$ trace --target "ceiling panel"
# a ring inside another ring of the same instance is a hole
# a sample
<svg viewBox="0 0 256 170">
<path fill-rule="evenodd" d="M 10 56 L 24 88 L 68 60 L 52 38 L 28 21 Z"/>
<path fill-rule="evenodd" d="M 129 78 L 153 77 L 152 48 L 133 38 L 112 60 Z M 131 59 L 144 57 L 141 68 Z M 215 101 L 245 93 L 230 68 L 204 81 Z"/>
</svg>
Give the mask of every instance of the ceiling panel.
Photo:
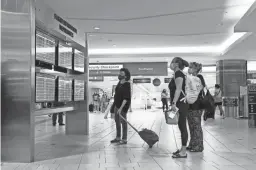
<svg viewBox="0 0 256 170">
<path fill-rule="evenodd" d="M 255 46 L 256 42 L 256 34 L 252 34 L 249 36 L 240 43 L 238 44 L 226 53 L 224 57 L 223 55 L 223 58 L 241 58 L 251 60 L 256 60 L 256 50 Z"/>
<path fill-rule="evenodd" d="M 85 32 L 94 35 L 89 37 L 89 48 L 94 49 L 121 48 L 141 48 L 174 47 L 187 47 L 218 46 L 228 39 L 233 33 L 234 27 L 240 19 L 249 8 L 255 0 L 163 0 L 159 1 L 155 0 L 128 0 L 130 1 L 119 0 L 44 0 L 58 13 L 66 18 L 77 27 Z M 117 61 L 130 62 L 135 60 L 148 61 L 168 61 L 175 56 L 180 56 L 193 61 L 198 61 L 213 64 L 220 58 L 232 58 L 232 55 L 238 57 L 245 53 L 239 51 L 245 49 L 246 45 L 240 45 L 235 51 L 233 47 L 225 56 L 219 57 L 219 55 L 208 53 L 202 53 L 198 54 L 192 53 L 181 54 L 133 55 L 120 55 L 122 56 L 113 55 L 93 56 L 90 61 L 110 62 Z M 250 48 L 245 55 L 250 56 L 256 52 Z M 245 39 L 251 44 L 256 40 Z M 94 27 L 99 27 L 99 30 L 95 30 Z"/>
<path fill-rule="evenodd" d="M 207 10 L 218 8 L 224 8 L 228 6 L 245 5 L 250 5 L 254 0 L 192 0 L 163 0 L 159 1 L 155 0 L 131 0 L 127 1 L 121 0 L 63 0 L 44 0 L 49 4 L 58 12 L 62 14 L 66 17 L 73 18 L 101 19 L 125 19 L 152 16 L 157 15 L 168 14 L 172 14 L 186 12 L 191 12 L 199 10 Z"/>
<path fill-rule="evenodd" d="M 148 35 L 141 35 L 119 34 L 91 34 L 88 36 L 90 49 L 91 48 L 101 49 L 110 48 L 149 48 L 172 47 L 178 47 L 182 46 L 186 47 L 195 46 L 208 46 L 209 44 L 213 46 L 218 45 L 224 42 L 230 35 L 229 33 L 224 33 L 226 34 L 208 34 L 202 35 L 180 36 L 158 36 L 156 35 L 152 36 Z"/>
</svg>

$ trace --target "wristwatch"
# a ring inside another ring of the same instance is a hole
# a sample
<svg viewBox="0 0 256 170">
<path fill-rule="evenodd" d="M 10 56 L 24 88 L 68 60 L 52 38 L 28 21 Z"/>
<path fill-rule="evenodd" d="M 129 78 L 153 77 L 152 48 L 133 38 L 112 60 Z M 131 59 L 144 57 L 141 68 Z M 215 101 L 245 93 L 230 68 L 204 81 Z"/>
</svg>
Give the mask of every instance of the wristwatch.
<svg viewBox="0 0 256 170">
<path fill-rule="evenodd" d="M 172 102 L 172 105 L 176 105 L 176 102 Z"/>
</svg>

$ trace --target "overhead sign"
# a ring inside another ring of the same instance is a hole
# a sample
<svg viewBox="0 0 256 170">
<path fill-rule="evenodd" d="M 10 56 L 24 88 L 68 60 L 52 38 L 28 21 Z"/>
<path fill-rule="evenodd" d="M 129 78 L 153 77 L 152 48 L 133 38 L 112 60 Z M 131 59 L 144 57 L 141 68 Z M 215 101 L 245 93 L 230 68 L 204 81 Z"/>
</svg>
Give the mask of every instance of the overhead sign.
<svg viewBox="0 0 256 170">
<path fill-rule="evenodd" d="M 119 71 L 122 67 L 123 69 L 123 65 L 121 64 L 115 64 L 107 65 L 104 64 L 100 65 L 89 65 L 89 71 L 94 70 L 118 70 Z"/>
<path fill-rule="evenodd" d="M 153 85 L 156 86 L 160 86 L 161 82 L 161 80 L 157 78 L 153 80 Z"/>
<path fill-rule="evenodd" d="M 172 78 L 164 78 L 164 82 L 166 83 L 170 83 Z"/>
<path fill-rule="evenodd" d="M 119 72 L 119 70 L 90 70 L 89 72 L 89 76 L 100 76 L 98 75 L 105 76 L 118 76 Z"/>
<path fill-rule="evenodd" d="M 151 78 L 134 78 L 133 81 L 133 83 L 151 83 Z"/>
<path fill-rule="evenodd" d="M 59 30 L 60 30 L 67 35 L 68 35 L 73 38 L 74 38 L 74 33 L 77 34 L 77 29 L 65 20 L 58 15 L 56 14 L 54 14 L 54 19 L 60 23 L 59 26 Z"/>
<path fill-rule="evenodd" d="M 102 76 L 96 76 L 92 77 L 89 77 L 89 81 L 104 81 L 104 77 Z"/>
<path fill-rule="evenodd" d="M 140 76 L 138 75 L 147 76 L 167 76 L 168 74 L 168 68 L 167 70 L 168 63 L 166 62 L 152 62 L 150 63 L 124 63 L 124 67 L 128 69 L 131 73 L 132 76 Z"/>
</svg>

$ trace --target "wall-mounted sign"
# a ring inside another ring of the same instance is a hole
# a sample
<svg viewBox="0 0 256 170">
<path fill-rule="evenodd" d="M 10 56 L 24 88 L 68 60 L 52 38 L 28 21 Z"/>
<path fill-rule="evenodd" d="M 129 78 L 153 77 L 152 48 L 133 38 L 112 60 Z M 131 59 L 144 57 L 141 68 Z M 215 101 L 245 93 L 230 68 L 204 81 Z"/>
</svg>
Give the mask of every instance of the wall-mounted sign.
<svg viewBox="0 0 256 170">
<path fill-rule="evenodd" d="M 159 62 L 155 63 L 151 62 L 153 63 L 124 63 L 124 67 L 128 69 L 131 73 L 132 76 L 140 76 L 138 75 L 147 76 L 167 76 L 168 74 L 168 68 L 167 70 L 168 63 L 166 62 Z"/>
<path fill-rule="evenodd" d="M 119 70 L 90 70 L 89 72 L 89 76 L 118 76 L 119 72 Z"/>
<path fill-rule="evenodd" d="M 133 81 L 133 83 L 151 83 L 151 78 L 134 78 Z"/>
<path fill-rule="evenodd" d="M 170 83 L 172 78 L 164 78 L 164 83 Z"/>
<path fill-rule="evenodd" d="M 248 101 L 249 107 L 248 105 L 249 113 L 250 114 L 256 114 L 256 84 L 251 84 L 249 85 L 248 86 Z"/>
<path fill-rule="evenodd" d="M 89 70 L 118 70 L 119 71 L 122 67 L 123 69 L 123 65 L 121 64 L 108 64 L 110 65 L 106 64 L 103 64 L 99 65 L 89 65 Z"/>
<path fill-rule="evenodd" d="M 69 23 L 65 20 L 56 14 L 54 14 L 54 19 L 60 23 L 59 26 L 59 30 L 60 30 L 66 34 L 73 38 L 74 37 L 74 33 L 77 34 L 77 29 L 74 27 Z"/>
<path fill-rule="evenodd" d="M 153 85 L 156 86 L 160 86 L 161 82 L 161 80 L 157 78 L 153 80 Z"/>
<path fill-rule="evenodd" d="M 104 81 L 104 77 L 102 76 L 92 76 L 94 77 L 89 77 L 89 81 Z"/>
<path fill-rule="evenodd" d="M 223 98 L 223 106 L 230 107 L 237 107 L 239 105 L 239 101 L 237 97 L 227 97 Z"/>
</svg>

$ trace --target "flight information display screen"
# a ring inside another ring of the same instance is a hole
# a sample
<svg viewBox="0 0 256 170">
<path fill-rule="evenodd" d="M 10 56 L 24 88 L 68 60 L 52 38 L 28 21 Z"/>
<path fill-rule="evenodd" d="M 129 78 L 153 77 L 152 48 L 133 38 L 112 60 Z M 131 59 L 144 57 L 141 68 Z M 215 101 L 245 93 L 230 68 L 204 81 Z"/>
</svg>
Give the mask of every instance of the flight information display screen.
<svg viewBox="0 0 256 170">
<path fill-rule="evenodd" d="M 56 83 L 55 81 L 56 77 L 52 75 L 39 73 L 36 73 L 36 102 L 46 102 L 55 101 L 55 91 Z"/>
<path fill-rule="evenodd" d="M 55 55 L 56 47 L 55 49 L 56 43 L 55 39 L 52 38 L 42 33 L 38 32 L 36 34 L 36 59 L 42 61 L 53 64 L 55 64 Z"/>
<path fill-rule="evenodd" d="M 84 100 L 84 94 L 85 90 L 84 89 L 84 85 L 85 85 L 83 80 L 74 80 L 74 101 L 79 101 Z"/>
<path fill-rule="evenodd" d="M 61 43 L 59 43 L 59 47 L 58 52 L 59 50 L 58 54 L 59 52 L 58 59 L 58 66 L 64 67 L 65 68 L 72 69 L 72 47 L 70 47 Z"/>
<path fill-rule="evenodd" d="M 65 101 L 72 101 L 72 79 L 65 78 L 63 77 L 59 77 L 58 82 L 58 101 L 62 102 Z"/>
<path fill-rule="evenodd" d="M 84 53 L 80 52 L 80 51 L 75 49 L 74 54 L 74 70 L 81 72 L 84 72 Z"/>
</svg>

